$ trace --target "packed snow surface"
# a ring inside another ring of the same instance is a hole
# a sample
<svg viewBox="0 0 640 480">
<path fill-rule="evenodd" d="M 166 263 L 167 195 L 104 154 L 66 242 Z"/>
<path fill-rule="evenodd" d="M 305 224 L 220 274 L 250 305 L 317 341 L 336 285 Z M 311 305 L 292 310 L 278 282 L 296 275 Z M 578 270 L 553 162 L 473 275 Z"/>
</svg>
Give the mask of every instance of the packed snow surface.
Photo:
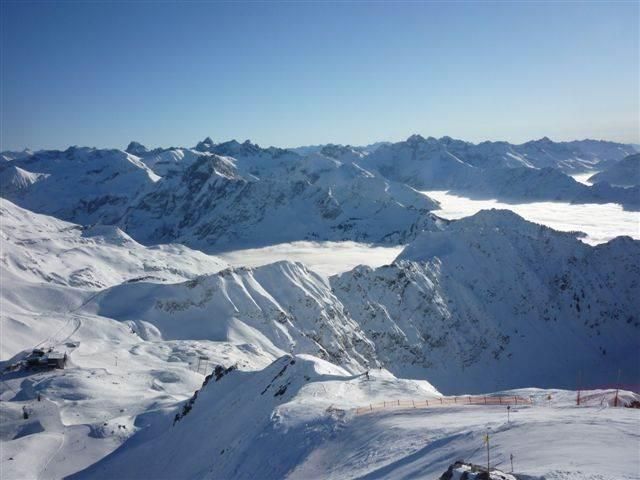
<svg viewBox="0 0 640 480">
<path fill-rule="evenodd" d="M 347 479 L 356 478 L 379 479 L 438 478 L 454 461 L 462 459 L 476 463 L 485 461 L 484 434 L 489 433 L 492 466 L 504 469 L 513 455 L 515 472 L 541 479 L 629 480 L 638 478 L 637 430 L 640 410 L 602 406 L 576 407 L 576 392 L 529 389 L 501 393 L 507 396 L 518 395 L 532 400 L 532 405 L 511 406 L 508 419 L 506 406 L 496 405 L 436 405 L 440 394 L 426 382 L 397 379 L 384 370 L 373 369 L 368 375 L 351 375 L 310 356 L 283 356 L 261 372 L 232 371 L 207 383 L 180 416 L 159 420 L 155 430 L 141 431 L 108 458 L 73 477 L 77 479 L 92 478 L 232 478 Z M 399 399 L 423 402 L 430 399 L 432 407 L 398 409 L 391 406 Z M 390 407 L 358 414 L 354 408 L 387 401 Z M 629 399 L 638 397 L 624 392 Z"/>
<path fill-rule="evenodd" d="M 581 240 L 593 245 L 604 243 L 618 236 L 625 235 L 640 240 L 640 212 L 624 210 L 620 205 L 612 203 L 606 204 L 573 204 L 562 202 L 505 203 L 494 199 L 484 200 L 473 199 L 453 194 L 447 191 L 425 191 L 430 198 L 437 200 L 440 204 L 440 208 L 432 213 L 447 219 L 458 219 L 472 215 L 481 210 L 494 208 L 512 210 L 528 220 L 548 226 L 557 230 L 564 231 L 584 232 L 586 236 Z"/>
</svg>

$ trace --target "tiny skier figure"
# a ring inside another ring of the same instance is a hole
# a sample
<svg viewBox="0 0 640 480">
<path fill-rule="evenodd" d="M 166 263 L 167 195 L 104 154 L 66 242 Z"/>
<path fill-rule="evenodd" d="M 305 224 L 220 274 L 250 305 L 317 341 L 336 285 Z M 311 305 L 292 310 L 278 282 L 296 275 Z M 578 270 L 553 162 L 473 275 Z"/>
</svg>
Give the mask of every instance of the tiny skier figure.
<svg viewBox="0 0 640 480">
<path fill-rule="evenodd" d="M 370 380 L 369 371 L 366 371 L 365 374 L 367 380 Z"/>
</svg>

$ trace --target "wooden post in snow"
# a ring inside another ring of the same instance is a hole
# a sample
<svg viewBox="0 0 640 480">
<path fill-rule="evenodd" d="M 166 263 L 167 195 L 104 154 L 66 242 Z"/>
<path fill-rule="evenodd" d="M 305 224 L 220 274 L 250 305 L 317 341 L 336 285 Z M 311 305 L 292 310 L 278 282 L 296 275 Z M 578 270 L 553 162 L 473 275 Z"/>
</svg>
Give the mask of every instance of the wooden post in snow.
<svg viewBox="0 0 640 480">
<path fill-rule="evenodd" d="M 489 437 L 489 433 L 487 432 L 485 436 L 485 442 L 487 450 L 487 473 L 489 477 L 490 475 L 490 450 Z"/>
<path fill-rule="evenodd" d="M 618 373 L 616 387 L 616 391 L 614 401 L 614 407 L 617 407 L 618 405 L 618 399 L 620 383 L 621 371 L 619 368 Z"/>
</svg>

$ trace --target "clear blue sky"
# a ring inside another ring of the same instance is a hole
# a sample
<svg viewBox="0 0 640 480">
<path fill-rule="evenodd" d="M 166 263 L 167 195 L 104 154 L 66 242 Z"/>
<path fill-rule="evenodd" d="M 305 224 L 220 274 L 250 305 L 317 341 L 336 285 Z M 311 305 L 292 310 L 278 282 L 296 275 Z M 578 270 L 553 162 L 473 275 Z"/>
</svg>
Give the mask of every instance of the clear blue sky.
<svg viewBox="0 0 640 480">
<path fill-rule="evenodd" d="M 208 134 L 216 141 L 249 138 L 262 145 L 294 146 L 329 142 L 363 144 L 379 140 L 400 140 L 414 133 L 436 136 L 448 135 L 472 141 L 507 139 L 516 143 L 545 135 L 557 140 L 591 137 L 640 143 L 639 2 L 570 2 L 456 3 L 398 2 L 306 3 L 102 2 L 2 1 L 1 149 L 66 147 L 71 144 L 123 148 L 132 138 L 150 146 L 193 145 Z"/>
</svg>

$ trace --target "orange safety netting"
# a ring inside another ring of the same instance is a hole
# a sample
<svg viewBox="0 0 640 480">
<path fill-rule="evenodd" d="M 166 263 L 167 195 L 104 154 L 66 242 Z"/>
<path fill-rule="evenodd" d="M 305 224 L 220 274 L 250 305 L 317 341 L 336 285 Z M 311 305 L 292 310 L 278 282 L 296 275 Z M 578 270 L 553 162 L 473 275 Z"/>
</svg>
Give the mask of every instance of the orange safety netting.
<svg viewBox="0 0 640 480">
<path fill-rule="evenodd" d="M 425 408 L 446 405 L 532 405 L 531 399 L 519 396 L 504 396 L 473 396 L 451 397 L 438 397 L 421 400 L 391 400 L 356 408 L 354 413 L 361 414 L 369 412 L 391 408 Z"/>
</svg>

